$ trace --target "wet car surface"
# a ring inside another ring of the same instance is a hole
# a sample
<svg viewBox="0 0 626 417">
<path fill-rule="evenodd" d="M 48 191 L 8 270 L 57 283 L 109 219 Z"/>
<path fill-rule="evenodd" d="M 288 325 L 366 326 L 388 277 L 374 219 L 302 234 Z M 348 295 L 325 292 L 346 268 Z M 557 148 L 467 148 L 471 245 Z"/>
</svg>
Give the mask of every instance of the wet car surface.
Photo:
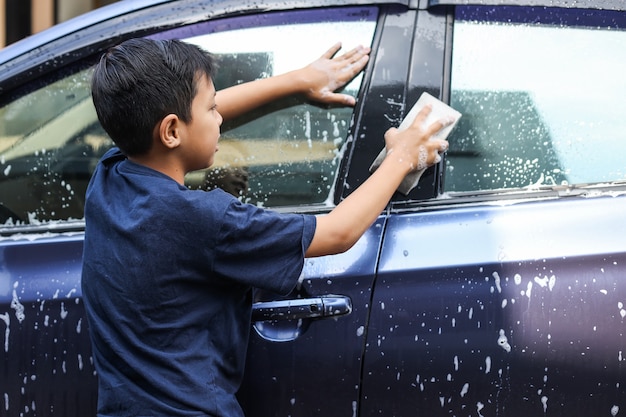
<svg viewBox="0 0 626 417">
<path fill-rule="evenodd" d="M 0 356 L 0 416 L 95 416 L 96 378 L 80 291 L 83 194 L 96 161 L 112 144 L 97 122 L 89 94 L 90 67 L 105 49 L 129 37 L 180 38 L 207 48 L 220 60 L 217 88 L 294 69 L 311 61 L 340 39 L 346 50 L 359 44 L 372 45 L 372 58 L 366 70 L 344 89 L 358 99 L 355 108 L 318 107 L 293 97 L 224 126 L 215 168 L 189 174 L 188 187 L 207 189 L 220 186 L 247 202 L 286 212 L 326 213 L 368 177 L 370 165 L 382 147 L 384 131 L 398 124 L 423 91 L 440 98 L 463 113 L 443 162 L 425 172 L 417 188 L 407 195 L 398 194 L 356 246 L 344 254 L 307 260 L 298 288 L 286 298 L 257 290 L 245 380 L 239 396 L 248 416 L 344 415 L 349 416 L 618 416 L 626 410 L 626 190 L 625 134 L 626 8 L 622 1 L 503 0 L 499 1 L 327 1 L 252 2 L 190 1 L 124 1 L 90 13 L 0 51 L 0 329 L 4 335 Z"/>
</svg>

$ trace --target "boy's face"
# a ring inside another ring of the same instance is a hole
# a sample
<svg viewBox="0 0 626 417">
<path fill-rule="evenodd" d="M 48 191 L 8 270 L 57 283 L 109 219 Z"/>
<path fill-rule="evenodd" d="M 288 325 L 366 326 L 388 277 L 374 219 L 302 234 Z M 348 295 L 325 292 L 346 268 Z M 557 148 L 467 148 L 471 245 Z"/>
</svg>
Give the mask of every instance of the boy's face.
<svg viewBox="0 0 626 417">
<path fill-rule="evenodd" d="M 212 165 L 214 161 L 214 156 L 218 149 L 218 140 L 220 136 L 220 127 L 223 121 L 222 117 L 217 110 L 215 99 L 216 91 L 212 80 L 203 75 L 197 85 L 197 93 L 192 103 L 191 110 L 191 122 L 185 125 L 186 137 L 186 153 L 190 170 L 204 169 Z"/>
</svg>

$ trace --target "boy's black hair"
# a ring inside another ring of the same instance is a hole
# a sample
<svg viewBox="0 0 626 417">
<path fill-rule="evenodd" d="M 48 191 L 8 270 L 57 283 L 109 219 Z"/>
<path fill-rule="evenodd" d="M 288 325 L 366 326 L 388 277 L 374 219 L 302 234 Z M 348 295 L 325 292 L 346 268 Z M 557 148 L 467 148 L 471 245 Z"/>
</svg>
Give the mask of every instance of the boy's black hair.
<svg viewBox="0 0 626 417">
<path fill-rule="evenodd" d="M 94 71 L 92 81 L 92 96 L 99 121 L 114 142 L 126 155 L 132 156 L 146 154 L 152 146 L 154 129 L 167 114 L 175 114 L 185 123 L 191 122 L 191 104 L 197 92 L 197 84 L 203 75 L 212 80 L 215 65 L 212 56 L 198 46 L 175 40 L 154 40 L 139 38 L 128 40 L 112 48 L 102 56 Z"/>
</svg>

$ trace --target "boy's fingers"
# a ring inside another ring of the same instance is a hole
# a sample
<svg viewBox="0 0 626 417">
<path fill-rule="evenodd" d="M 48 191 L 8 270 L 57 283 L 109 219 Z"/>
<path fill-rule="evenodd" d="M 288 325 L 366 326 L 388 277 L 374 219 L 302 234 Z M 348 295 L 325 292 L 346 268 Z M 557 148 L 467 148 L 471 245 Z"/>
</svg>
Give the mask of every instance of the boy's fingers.
<svg viewBox="0 0 626 417">
<path fill-rule="evenodd" d="M 412 124 L 412 126 L 417 127 L 421 127 L 428 116 L 430 114 L 432 110 L 432 106 L 429 104 L 427 104 L 419 111 L 414 120 Z"/>
<path fill-rule="evenodd" d="M 448 148 L 448 142 L 444 140 L 431 139 L 429 142 L 429 148 L 432 153 L 433 158 L 431 163 L 428 165 L 434 165 L 438 163 L 442 160 L 442 155 Z"/>
<path fill-rule="evenodd" d="M 356 103 L 356 99 L 350 95 L 339 93 L 328 93 L 325 98 L 325 102 L 329 104 L 338 104 L 348 106 L 354 106 Z"/>
<path fill-rule="evenodd" d="M 431 136 L 435 134 L 445 127 L 448 126 L 454 122 L 454 118 L 444 118 L 436 121 L 427 127 L 426 132 L 429 136 Z"/>
<path fill-rule="evenodd" d="M 351 79 L 360 72 L 361 72 L 368 62 L 369 60 L 369 55 L 362 55 L 355 61 L 348 61 L 347 65 L 342 69 L 348 73 L 346 75 L 348 79 Z"/>
<path fill-rule="evenodd" d="M 399 130 L 395 127 L 391 127 L 385 132 L 384 137 L 387 140 L 392 139 L 398 131 Z"/>
<path fill-rule="evenodd" d="M 345 60 L 337 58 L 335 63 L 334 70 L 336 71 L 337 77 L 345 81 L 351 80 L 356 75 L 363 70 L 369 60 L 369 55 L 365 54 L 359 54 L 358 59 L 352 60 Z"/>
<path fill-rule="evenodd" d="M 431 139 L 430 142 L 436 150 L 440 153 L 446 152 L 448 150 L 449 144 L 447 140 L 433 139 Z"/>
<path fill-rule="evenodd" d="M 339 59 L 350 61 L 351 58 L 355 56 L 355 55 L 358 51 L 358 48 L 354 48 L 340 56 Z"/>
<path fill-rule="evenodd" d="M 358 46 L 342 55 L 340 58 L 347 61 L 352 64 L 356 63 L 363 59 L 364 56 L 368 56 L 370 52 L 370 47 Z"/>
<path fill-rule="evenodd" d="M 341 42 L 337 42 L 324 53 L 321 58 L 323 58 L 332 59 L 335 54 L 340 50 L 342 46 Z"/>
<path fill-rule="evenodd" d="M 341 78 L 342 82 L 347 81 L 353 78 L 365 67 L 369 60 L 369 49 L 361 46 L 355 48 L 343 55 L 335 59 L 337 64 L 337 68 L 340 72 L 338 76 Z"/>
<path fill-rule="evenodd" d="M 438 139 L 434 139 L 430 138 L 429 143 L 437 152 L 444 152 L 448 150 L 448 146 L 450 146 L 447 140 Z"/>
</svg>

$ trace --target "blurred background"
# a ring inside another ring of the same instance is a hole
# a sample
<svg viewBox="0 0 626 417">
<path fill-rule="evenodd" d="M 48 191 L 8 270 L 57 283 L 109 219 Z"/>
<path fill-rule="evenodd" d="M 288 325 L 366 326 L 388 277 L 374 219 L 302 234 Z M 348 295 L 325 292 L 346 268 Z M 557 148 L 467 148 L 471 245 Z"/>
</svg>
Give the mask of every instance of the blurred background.
<svg viewBox="0 0 626 417">
<path fill-rule="evenodd" d="M 0 48 L 54 25 L 94 9 L 114 2 L 119 0 L 0 0 Z"/>
</svg>

